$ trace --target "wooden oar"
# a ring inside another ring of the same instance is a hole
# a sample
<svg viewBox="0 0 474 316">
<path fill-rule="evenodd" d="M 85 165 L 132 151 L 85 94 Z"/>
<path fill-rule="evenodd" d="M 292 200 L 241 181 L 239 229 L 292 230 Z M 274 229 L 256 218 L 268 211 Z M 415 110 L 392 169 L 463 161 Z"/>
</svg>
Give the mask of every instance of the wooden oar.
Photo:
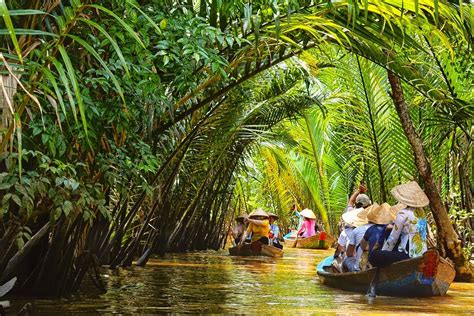
<svg viewBox="0 0 474 316">
<path fill-rule="evenodd" d="M 380 267 L 376 267 L 375 272 L 368 289 L 367 294 L 368 300 L 371 304 L 376 297 L 376 288 L 378 280 Z"/>
<path fill-rule="evenodd" d="M 296 238 L 292 248 L 296 248 L 297 243 L 299 238 L 298 231 L 296 234 Z"/>
</svg>

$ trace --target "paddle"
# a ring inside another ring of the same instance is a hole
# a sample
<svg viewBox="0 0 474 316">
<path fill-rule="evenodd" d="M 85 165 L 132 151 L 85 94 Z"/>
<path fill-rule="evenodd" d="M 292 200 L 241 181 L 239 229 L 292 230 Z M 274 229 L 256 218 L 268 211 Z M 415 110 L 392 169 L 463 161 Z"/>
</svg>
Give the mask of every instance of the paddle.
<svg viewBox="0 0 474 316">
<path fill-rule="evenodd" d="M 379 274 L 379 267 L 376 267 L 375 272 L 368 289 L 367 294 L 368 299 L 369 303 L 372 303 L 376 297 L 376 288 L 378 280 Z"/>
<path fill-rule="evenodd" d="M 297 243 L 299 238 L 299 235 L 297 231 L 296 236 L 296 238 L 292 248 L 296 248 Z"/>
</svg>

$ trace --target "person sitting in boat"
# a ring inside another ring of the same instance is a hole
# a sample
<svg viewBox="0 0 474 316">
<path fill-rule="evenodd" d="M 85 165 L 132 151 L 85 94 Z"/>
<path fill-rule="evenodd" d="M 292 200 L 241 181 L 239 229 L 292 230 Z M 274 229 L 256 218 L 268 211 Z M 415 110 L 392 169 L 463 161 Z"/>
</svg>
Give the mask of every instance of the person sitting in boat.
<svg viewBox="0 0 474 316">
<path fill-rule="evenodd" d="M 368 195 L 364 194 L 367 190 L 364 183 L 362 182 L 359 186 L 357 190 L 352 194 L 348 201 L 348 204 L 345 210 L 345 212 L 349 212 L 357 209 L 369 207 L 372 203 Z"/>
<path fill-rule="evenodd" d="M 262 242 L 264 244 L 269 244 L 268 233 L 270 230 L 269 218 L 268 214 L 264 211 L 262 209 L 258 208 L 251 213 L 246 220 L 249 224 L 246 231 L 245 231 L 243 240 L 245 240 L 247 236 L 251 234 L 251 242 L 258 241 Z"/>
<path fill-rule="evenodd" d="M 370 254 L 369 259 L 370 263 L 374 266 L 383 267 L 395 262 L 411 258 L 422 256 L 427 249 L 427 222 L 426 215 L 422 208 L 429 204 L 429 199 L 416 181 L 412 181 L 395 187 L 391 190 L 391 193 L 399 203 L 406 206 L 398 212 L 396 216 L 392 231 L 383 246 L 381 250 L 375 250 Z M 398 244 L 398 248 L 394 247 Z"/>
<path fill-rule="evenodd" d="M 346 218 L 346 220 L 350 220 L 350 222 L 341 221 L 344 227 L 339 235 L 335 252 L 333 256 L 334 257 L 333 266 L 337 272 L 343 272 L 342 262 L 345 256 L 345 252 L 349 245 L 349 237 L 352 232 L 355 228 L 359 219 L 358 217 L 354 218 Z M 361 225 L 365 223 L 361 223 Z"/>
<path fill-rule="evenodd" d="M 269 234 L 269 238 L 272 246 L 282 249 L 283 247 L 280 243 L 279 239 L 280 231 L 279 227 L 278 226 L 274 221 L 278 220 L 279 216 L 273 213 L 270 212 L 268 213 L 269 217 L 270 229 Z"/>
<path fill-rule="evenodd" d="M 381 249 L 385 241 L 390 234 L 397 211 L 398 206 L 391 207 L 388 203 L 384 203 L 381 205 L 374 203 L 374 205 L 367 214 L 367 221 L 373 225 L 366 231 L 360 243 L 360 246 L 358 250 L 359 255 L 361 256 L 360 265 L 361 271 L 371 267 L 370 263 L 367 260 L 373 250 Z"/>
<path fill-rule="evenodd" d="M 315 216 L 314 212 L 310 209 L 307 208 L 300 212 L 300 214 L 303 218 L 303 223 L 300 229 L 298 230 L 297 235 L 298 236 L 305 238 L 310 237 L 316 234 L 315 229 L 316 216 Z"/>
<path fill-rule="evenodd" d="M 247 214 L 243 214 L 235 218 L 235 224 L 232 228 L 232 236 L 234 240 L 235 245 L 238 245 L 242 239 L 246 226 L 244 222 L 245 220 L 248 216 Z"/>
<path fill-rule="evenodd" d="M 370 210 L 378 204 L 374 204 L 367 208 L 359 208 L 353 211 L 347 212 L 342 215 L 344 222 L 353 222 L 356 228 L 348 235 L 349 242 L 346 251 L 346 255 L 344 259 L 342 264 L 344 268 L 351 272 L 358 271 L 360 270 L 359 264 L 361 252 L 357 252 L 358 247 L 365 233 L 373 224 L 367 222 L 367 215 Z"/>
<path fill-rule="evenodd" d="M 343 258 L 347 249 L 349 245 L 349 238 L 353 230 L 358 226 L 365 224 L 365 222 L 362 222 L 358 216 L 344 216 L 345 220 L 342 220 L 343 228 L 338 238 L 336 249 L 334 254 L 334 258 Z"/>
</svg>

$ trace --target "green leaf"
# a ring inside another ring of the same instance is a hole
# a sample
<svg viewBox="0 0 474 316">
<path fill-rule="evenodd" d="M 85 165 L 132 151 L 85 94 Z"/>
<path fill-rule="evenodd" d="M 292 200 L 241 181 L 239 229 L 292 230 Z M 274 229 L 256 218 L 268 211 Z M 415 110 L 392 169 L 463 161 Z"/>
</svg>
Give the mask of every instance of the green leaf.
<svg viewBox="0 0 474 316">
<path fill-rule="evenodd" d="M 14 16 L 29 15 L 40 15 L 44 14 L 44 15 L 48 14 L 47 12 L 39 10 L 27 9 L 19 9 L 17 10 L 10 10 L 9 12 L 10 16 Z"/>
<path fill-rule="evenodd" d="M 163 31 L 166 27 L 167 25 L 167 19 L 162 19 L 159 24 L 160 27 Z"/>
<path fill-rule="evenodd" d="M 72 84 L 79 107 L 79 111 L 81 115 L 82 123 L 85 133 L 85 134 L 88 139 L 88 130 L 86 118 L 85 113 L 85 108 L 77 79 L 76 77 L 75 70 L 63 45 L 58 45 L 58 48 L 61 55 L 65 64 L 69 78 Z"/>
<path fill-rule="evenodd" d="M 11 193 L 7 193 L 3 198 L 2 200 L 2 204 L 6 204 L 8 201 L 12 196 L 12 195 Z"/>
<path fill-rule="evenodd" d="M 29 29 L 17 29 L 19 28 L 15 29 L 15 33 L 18 35 L 31 35 L 38 36 L 42 35 L 46 36 L 50 36 L 55 38 L 59 38 L 59 35 L 52 33 L 39 30 Z M 11 34 L 9 30 L 1 29 L 0 30 L 0 35 L 4 35 Z"/>
<path fill-rule="evenodd" d="M 94 49 L 93 47 L 81 38 L 74 35 L 68 35 L 68 36 L 76 41 L 84 47 L 89 53 L 95 57 L 110 76 L 124 104 L 126 103 L 122 88 L 121 87 L 116 77 L 109 68 L 105 62 Z M 84 115 L 83 120 L 85 120 L 85 112 Z M 83 114 L 81 111 L 81 116 L 83 116 Z"/>
<path fill-rule="evenodd" d="M 55 220 L 53 221 L 57 221 L 60 217 L 62 213 L 62 211 L 61 207 L 57 207 L 53 212 L 52 217 Z"/>
<path fill-rule="evenodd" d="M 128 76 L 129 75 L 129 69 L 126 61 L 117 43 L 108 33 L 104 28 L 97 23 L 92 20 L 80 18 L 78 20 L 83 22 L 95 28 L 100 31 L 103 35 L 107 37 L 117 54 Z"/>
<path fill-rule="evenodd" d="M 45 76 L 48 81 L 52 85 L 55 92 L 55 94 L 58 100 L 64 115 L 67 119 L 67 114 L 64 101 L 63 99 L 61 90 L 60 90 L 57 82 L 55 77 L 53 75 L 48 69 L 44 68 L 43 67 L 43 72 Z"/>
<path fill-rule="evenodd" d="M 70 185 L 73 191 L 77 189 L 79 187 L 79 183 L 73 179 L 70 180 Z"/>
<path fill-rule="evenodd" d="M 20 251 L 22 250 L 24 246 L 24 242 L 22 237 L 21 236 L 16 238 L 17 246 Z"/>
<path fill-rule="evenodd" d="M 104 12 L 108 14 L 118 21 L 131 36 L 144 48 L 146 48 L 144 44 L 133 29 L 112 11 L 102 6 L 98 5 L 88 5 L 88 7 L 91 7 L 99 10 Z"/>
<path fill-rule="evenodd" d="M 66 91 L 73 115 L 74 119 L 77 124 L 78 121 L 77 116 L 77 112 L 75 102 L 75 100 L 71 91 L 69 81 L 62 65 L 59 61 L 53 58 L 52 57 L 52 61 L 58 71 L 59 77 Z M 65 108 L 62 110 L 65 111 Z"/>
<path fill-rule="evenodd" d="M 9 183 L 3 183 L 1 184 L 0 185 L 0 190 L 7 190 L 13 186 L 13 184 Z"/>
<path fill-rule="evenodd" d="M 65 202 L 64 200 L 63 207 L 63 211 L 66 217 L 68 216 L 73 208 L 73 204 L 70 201 L 66 200 Z"/>
<path fill-rule="evenodd" d="M 14 194 L 12 194 L 11 197 L 14 202 L 19 206 L 21 207 L 22 206 L 21 199 L 19 198 L 20 197 Z"/>
<path fill-rule="evenodd" d="M 2 16 L 5 23 L 5 25 L 8 30 L 8 34 L 9 34 L 16 52 L 18 56 L 20 63 L 23 63 L 23 59 L 21 50 L 18 43 L 15 33 L 15 29 L 11 20 L 9 13 L 9 11 L 6 5 L 5 0 L 0 0 L 0 13 Z"/>
<path fill-rule="evenodd" d="M 86 211 L 83 212 L 83 218 L 84 222 L 86 222 L 91 218 L 90 216 L 90 212 L 86 210 Z"/>
<path fill-rule="evenodd" d="M 161 29 L 160 28 L 144 11 L 140 9 L 140 7 L 136 5 L 136 4 L 129 0 L 126 2 L 128 3 L 142 14 L 145 18 L 157 31 L 157 33 L 161 35 L 162 33 Z"/>
</svg>

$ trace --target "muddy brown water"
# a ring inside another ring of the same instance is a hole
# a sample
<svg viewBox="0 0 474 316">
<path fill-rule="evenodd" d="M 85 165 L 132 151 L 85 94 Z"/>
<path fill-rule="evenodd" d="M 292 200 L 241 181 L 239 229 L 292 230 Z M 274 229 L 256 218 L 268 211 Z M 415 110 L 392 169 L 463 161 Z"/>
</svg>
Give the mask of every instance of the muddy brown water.
<svg viewBox="0 0 474 316">
<path fill-rule="evenodd" d="M 110 270 L 102 270 L 108 286 L 107 294 L 97 294 L 92 288 L 83 290 L 79 295 L 66 299 L 56 299 L 8 298 L 12 305 L 10 312 L 17 311 L 27 302 L 31 302 L 38 315 L 150 314 L 161 313 L 186 313 L 315 314 L 319 315 L 334 314 L 377 314 L 381 315 L 409 313 L 418 314 L 466 314 L 474 315 L 474 284 L 453 283 L 446 296 L 429 298 L 395 298 L 378 296 L 373 304 L 368 304 L 366 296 L 330 288 L 320 283 L 315 268 L 318 262 L 326 256 L 332 254 L 334 250 L 285 249 L 284 258 L 278 259 L 269 258 L 231 257 L 227 251 L 178 254 L 169 254 L 162 258 L 155 258 L 144 268 L 135 267 L 126 269 Z"/>
</svg>

